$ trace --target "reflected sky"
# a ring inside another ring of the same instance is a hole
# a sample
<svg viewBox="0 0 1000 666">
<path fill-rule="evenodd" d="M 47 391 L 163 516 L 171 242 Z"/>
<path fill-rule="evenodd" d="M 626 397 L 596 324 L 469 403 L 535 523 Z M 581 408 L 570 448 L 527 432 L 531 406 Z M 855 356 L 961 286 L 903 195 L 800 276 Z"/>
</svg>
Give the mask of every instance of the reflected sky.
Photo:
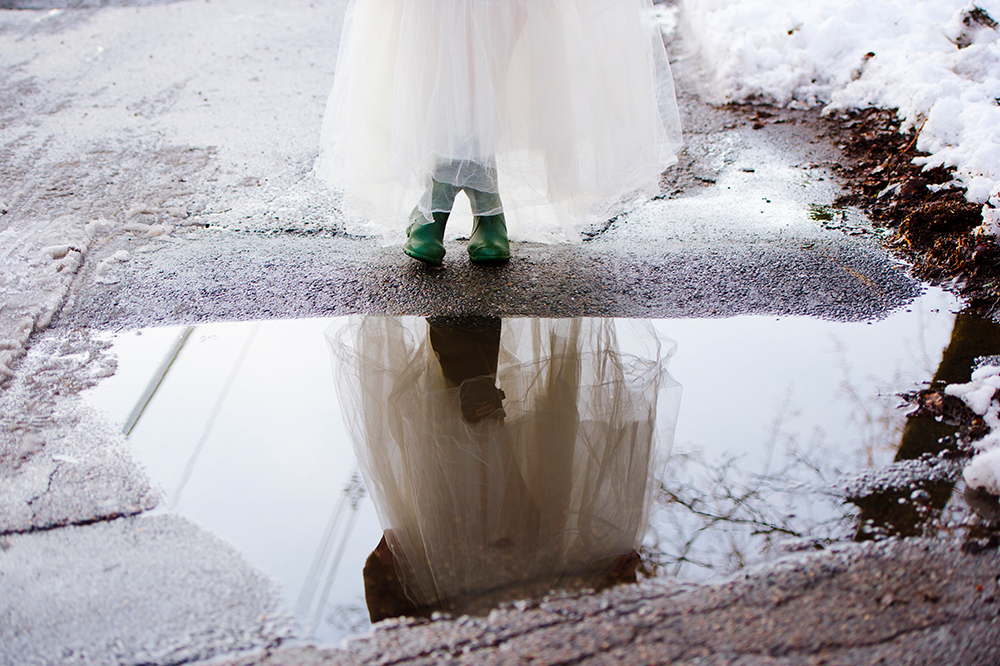
<svg viewBox="0 0 1000 666">
<path fill-rule="evenodd" d="M 307 630 L 314 627 L 316 641 L 331 642 L 367 627 L 362 567 L 383 533 L 371 502 L 343 500 L 358 469 L 338 404 L 324 330 L 347 318 L 210 324 L 196 326 L 130 435 L 136 455 L 165 496 L 157 511 L 178 511 L 235 544 L 252 563 L 276 579 L 289 609 L 297 609 Z M 741 468 L 752 469 L 763 461 L 778 418 L 785 440 L 825 442 L 839 468 L 850 471 L 891 460 L 892 430 L 904 422 L 895 394 L 931 378 L 949 339 L 957 303 L 941 290 L 929 290 L 922 298 L 879 322 L 841 323 L 804 318 L 739 317 L 726 319 L 653 320 L 655 328 L 679 346 L 668 368 L 684 389 L 673 447 L 674 455 L 695 452 L 709 464 L 726 455 L 742 455 Z M 182 330 L 182 326 L 112 335 L 119 371 L 85 394 L 87 400 L 123 424 Z M 318 613 L 326 589 L 330 594 Z"/>
</svg>

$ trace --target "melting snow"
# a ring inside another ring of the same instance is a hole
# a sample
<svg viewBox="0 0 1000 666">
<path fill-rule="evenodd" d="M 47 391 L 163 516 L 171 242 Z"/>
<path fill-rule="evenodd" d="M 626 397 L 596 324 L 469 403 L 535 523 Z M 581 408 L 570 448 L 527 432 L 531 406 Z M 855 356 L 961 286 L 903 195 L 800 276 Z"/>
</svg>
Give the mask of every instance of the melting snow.
<svg viewBox="0 0 1000 666">
<path fill-rule="evenodd" d="M 960 398 L 974 412 L 982 416 L 991 432 L 985 437 L 972 443 L 978 453 L 964 469 L 964 479 L 970 487 L 982 489 L 996 495 L 1000 495 L 1000 365 L 991 365 L 982 366 L 974 372 L 969 383 L 949 385 L 946 389 L 947 394 Z"/>
<path fill-rule="evenodd" d="M 918 129 L 917 149 L 931 154 L 921 162 L 928 166 L 952 166 L 970 201 L 984 204 L 981 232 L 1000 235 L 1000 39 L 994 19 L 1000 17 L 1000 0 L 983 0 L 971 5 L 962 0 L 823 0 L 807 3 L 794 0 L 683 0 L 681 15 L 683 28 L 704 62 L 709 96 L 715 102 L 764 102 L 799 108 L 825 105 L 828 110 L 872 107 L 897 108 L 905 130 Z"/>
</svg>

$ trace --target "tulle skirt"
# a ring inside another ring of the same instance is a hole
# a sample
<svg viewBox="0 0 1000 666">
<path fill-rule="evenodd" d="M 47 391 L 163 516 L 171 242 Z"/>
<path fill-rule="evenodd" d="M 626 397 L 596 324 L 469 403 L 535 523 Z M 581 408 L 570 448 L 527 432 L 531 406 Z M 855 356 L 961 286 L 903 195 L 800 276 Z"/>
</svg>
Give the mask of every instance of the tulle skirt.
<svg viewBox="0 0 1000 666">
<path fill-rule="evenodd" d="M 669 66 L 650 0 L 350 0 L 332 90 L 326 111 L 316 175 L 345 191 L 344 209 L 352 232 L 380 229 L 390 238 L 401 238 L 414 205 L 426 216 L 450 207 L 450 201 L 433 195 L 432 180 L 456 188 L 501 195 L 511 238 L 546 242 L 577 239 L 582 226 L 615 215 L 639 197 L 658 194 L 659 174 L 673 162 L 680 145 L 680 125 Z M 450 222 L 451 234 L 462 233 L 461 223 Z M 495 209 L 496 196 L 481 198 Z M 493 214 L 496 210 L 475 210 L 476 214 Z"/>
<path fill-rule="evenodd" d="M 434 319 L 362 317 L 339 331 L 328 330 L 342 409 L 366 485 L 374 501 L 406 595 L 417 606 L 468 612 L 481 599 L 516 598 L 562 586 L 598 586 L 619 560 L 640 545 L 645 532 L 655 471 L 671 446 L 681 387 L 667 374 L 666 363 L 675 350 L 672 342 L 658 336 L 648 323 L 595 319 L 472 321 Z M 456 356 L 464 356 L 459 370 L 467 379 L 456 376 Z"/>
</svg>

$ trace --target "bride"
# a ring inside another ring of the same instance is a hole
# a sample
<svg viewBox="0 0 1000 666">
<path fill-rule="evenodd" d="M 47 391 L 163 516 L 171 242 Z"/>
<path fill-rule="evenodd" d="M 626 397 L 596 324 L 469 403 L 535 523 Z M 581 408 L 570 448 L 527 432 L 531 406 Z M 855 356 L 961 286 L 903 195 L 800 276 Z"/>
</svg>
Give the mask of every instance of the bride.
<svg viewBox="0 0 1000 666">
<path fill-rule="evenodd" d="M 659 175 L 676 160 L 681 130 L 667 58 L 650 0 L 349 0 L 334 81 L 325 116 L 316 176 L 345 191 L 344 210 L 351 232 L 380 229 L 389 240 L 407 234 L 404 252 L 433 266 L 443 263 L 445 230 L 458 194 L 466 194 L 473 218 L 468 250 L 473 263 L 494 263 L 509 258 L 508 238 L 543 242 L 578 240 L 581 227 L 617 214 L 638 197 L 658 194 Z M 451 236 L 469 231 L 452 227 Z"/>
</svg>

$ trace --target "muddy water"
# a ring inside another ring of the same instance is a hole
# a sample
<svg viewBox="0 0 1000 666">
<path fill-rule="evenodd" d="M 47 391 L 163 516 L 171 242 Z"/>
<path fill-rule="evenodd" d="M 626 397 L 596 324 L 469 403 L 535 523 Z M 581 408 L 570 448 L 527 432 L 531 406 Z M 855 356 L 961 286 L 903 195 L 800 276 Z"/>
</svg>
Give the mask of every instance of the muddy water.
<svg viewBox="0 0 1000 666">
<path fill-rule="evenodd" d="M 936 529 L 947 533 L 963 521 L 975 521 L 954 480 L 954 468 L 941 469 L 934 486 L 920 469 L 903 479 L 898 472 L 901 443 L 913 439 L 897 394 L 915 389 L 966 359 L 948 361 L 960 305 L 942 291 L 928 290 L 922 297 L 879 322 L 841 323 L 805 318 L 738 317 L 727 319 L 650 320 L 664 351 L 676 341 L 668 372 L 684 388 L 675 424 L 660 425 L 660 458 L 649 461 L 657 476 L 648 527 L 637 564 L 617 545 L 583 558 L 607 564 L 597 575 L 559 565 L 562 575 L 594 586 L 632 572 L 703 580 L 791 551 L 822 547 L 830 541 Z M 142 330 L 113 337 L 119 371 L 87 394 L 88 399 L 128 430 L 134 451 L 165 496 L 157 511 L 180 512 L 237 545 L 253 564 L 277 580 L 286 603 L 314 639 L 326 643 L 365 629 L 369 623 L 362 569 L 384 535 L 373 501 L 362 482 L 338 393 L 325 332 L 347 325 L 347 318 L 214 324 Z M 553 554 L 532 554 L 532 565 L 514 564 L 509 535 L 492 533 L 490 546 L 506 548 L 504 569 L 521 571 L 521 589 L 540 585 L 528 571 L 552 566 Z M 508 425 L 527 421 L 516 412 L 521 401 L 501 359 L 499 375 Z M 508 522 L 524 532 L 538 529 L 550 500 Z M 894 490 L 888 493 L 869 477 L 893 469 Z M 907 517 L 885 517 L 878 506 L 909 506 Z M 503 477 L 501 496 L 517 495 L 522 484 Z M 497 322 L 505 335 L 519 327 L 552 323 Z M 575 407 L 575 430 L 600 419 L 583 419 Z M 586 323 L 624 331 L 625 322 Z M 635 452 L 646 439 L 633 433 L 629 440 Z M 593 394 L 620 401 L 622 390 Z M 615 487 L 635 489 L 634 477 Z M 441 342 L 428 348 L 443 358 Z"/>
</svg>

